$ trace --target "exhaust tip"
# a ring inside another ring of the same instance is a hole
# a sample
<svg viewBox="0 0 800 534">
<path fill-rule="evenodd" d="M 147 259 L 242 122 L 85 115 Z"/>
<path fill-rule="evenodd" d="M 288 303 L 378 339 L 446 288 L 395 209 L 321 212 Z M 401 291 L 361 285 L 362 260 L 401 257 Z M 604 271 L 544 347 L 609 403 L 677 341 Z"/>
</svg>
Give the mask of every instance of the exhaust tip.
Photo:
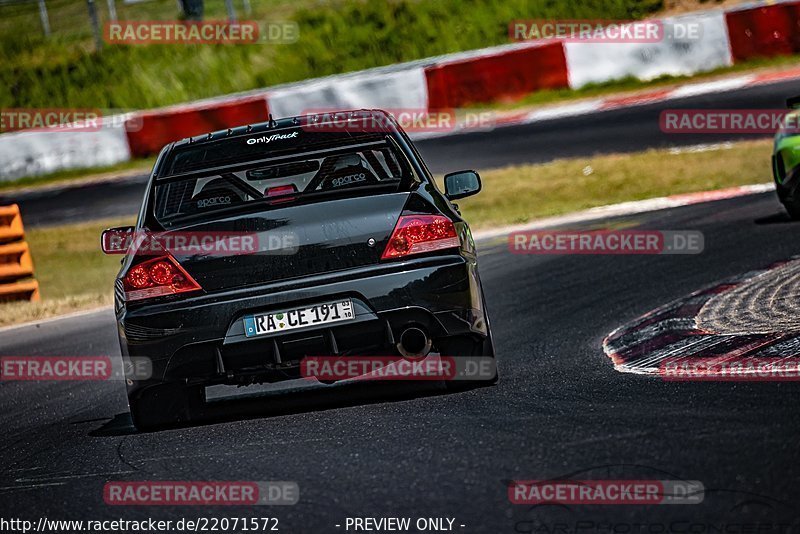
<svg viewBox="0 0 800 534">
<path fill-rule="evenodd" d="M 427 356 L 432 346 L 432 341 L 422 329 L 414 327 L 410 327 L 402 331 L 397 348 L 402 356 L 408 358 L 417 358 Z"/>
</svg>

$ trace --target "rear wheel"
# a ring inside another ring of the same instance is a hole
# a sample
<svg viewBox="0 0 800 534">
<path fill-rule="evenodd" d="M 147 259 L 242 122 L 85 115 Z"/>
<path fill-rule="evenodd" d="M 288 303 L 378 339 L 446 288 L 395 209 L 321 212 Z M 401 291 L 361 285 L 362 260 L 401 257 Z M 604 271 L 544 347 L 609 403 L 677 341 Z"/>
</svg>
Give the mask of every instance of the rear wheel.
<svg viewBox="0 0 800 534">
<path fill-rule="evenodd" d="M 793 220 L 800 220 L 800 202 L 794 199 L 792 191 L 787 189 L 776 181 L 776 190 L 778 198 L 783 205 L 786 211 Z"/>
<path fill-rule="evenodd" d="M 166 383 L 153 386 L 143 390 L 133 398 L 129 398 L 130 411 L 133 423 L 138 430 L 151 430 L 185 423 L 197 418 L 204 399 L 203 386 L 188 386 L 181 384 Z"/>
<path fill-rule="evenodd" d="M 786 210 L 790 217 L 794 220 L 800 220 L 800 202 L 788 199 L 783 200 L 783 204 Z"/>
</svg>

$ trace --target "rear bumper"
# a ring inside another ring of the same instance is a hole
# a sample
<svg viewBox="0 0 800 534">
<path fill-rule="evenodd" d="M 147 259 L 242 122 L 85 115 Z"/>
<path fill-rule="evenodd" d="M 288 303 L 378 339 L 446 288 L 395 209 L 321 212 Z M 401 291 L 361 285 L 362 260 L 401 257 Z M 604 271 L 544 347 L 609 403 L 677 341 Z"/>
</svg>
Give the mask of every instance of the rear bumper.
<svg viewBox="0 0 800 534">
<path fill-rule="evenodd" d="M 432 339 L 456 335 L 486 336 L 487 330 L 476 262 L 456 254 L 379 265 L 187 298 L 179 301 L 147 304 L 121 308 L 117 317 L 123 357 L 148 357 L 152 362 L 152 377 L 127 383 L 130 397 L 143 387 L 163 382 L 180 382 L 210 385 L 224 383 L 245 383 L 295 378 L 302 355 L 362 354 L 375 355 L 392 349 L 392 337 L 411 324 L 425 328 Z M 256 338 L 245 338 L 242 319 L 247 315 L 342 299 L 352 298 L 356 312 L 356 321 Z"/>
</svg>

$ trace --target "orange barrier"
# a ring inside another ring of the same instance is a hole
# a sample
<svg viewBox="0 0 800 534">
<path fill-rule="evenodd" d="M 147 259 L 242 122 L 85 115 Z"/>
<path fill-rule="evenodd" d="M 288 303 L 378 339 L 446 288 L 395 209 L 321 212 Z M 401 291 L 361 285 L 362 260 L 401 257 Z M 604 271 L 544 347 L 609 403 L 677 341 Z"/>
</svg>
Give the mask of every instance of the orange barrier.
<svg viewBox="0 0 800 534">
<path fill-rule="evenodd" d="M 32 277 L 34 273 L 32 258 L 28 244 L 24 240 L 24 229 L 18 205 L 14 204 L 10 206 L 0 206 L 0 244 L 0 267 L 0 302 L 5 302 L 19 300 L 38 301 L 40 299 L 38 282 L 34 280 L 22 280 Z"/>
<path fill-rule="evenodd" d="M 0 302 L 6 302 L 24 300 L 36 302 L 40 300 L 39 288 L 38 283 L 35 279 L 30 281 L 8 284 L 0 284 Z"/>
<path fill-rule="evenodd" d="M 33 275 L 33 265 L 28 244 L 25 242 L 18 242 L 5 245 L 0 245 L 0 281 L 11 279 L 16 280 Z"/>
<path fill-rule="evenodd" d="M 14 204 L 9 206 L 0 206 L 0 242 L 4 242 L 18 240 L 24 238 L 24 231 L 21 217 L 18 205 Z"/>
</svg>

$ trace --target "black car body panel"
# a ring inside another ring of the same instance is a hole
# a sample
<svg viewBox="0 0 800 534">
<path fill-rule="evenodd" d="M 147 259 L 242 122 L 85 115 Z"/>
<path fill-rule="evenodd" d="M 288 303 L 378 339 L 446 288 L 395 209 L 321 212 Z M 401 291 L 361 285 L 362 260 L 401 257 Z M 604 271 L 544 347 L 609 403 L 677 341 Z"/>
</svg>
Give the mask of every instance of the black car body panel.
<svg viewBox="0 0 800 534">
<path fill-rule="evenodd" d="M 332 332 L 340 353 L 387 349 L 386 322 L 395 333 L 408 324 L 421 324 L 436 337 L 469 334 L 487 335 L 475 266 L 455 255 L 428 259 L 419 259 L 386 267 L 364 268 L 339 273 L 338 277 L 309 278 L 293 283 L 273 284 L 196 297 L 172 303 L 147 306 L 129 312 L 119 319 L 121 336 L 126 355 L 151 358 L 153 362 L 153 381 L 196 378 L 209 383 L 240 383 L 239 379 L 230 378 L 217 367 L 216 350 L 221 350 L 224 369 L 236 368 L 235 356 L 230 360 L 225 359 L 226 354 L 242 354 L 241 345 L 250 345 L 264 363 L 276 363 L 272 339 L 279 341 L 282 362 L 299 360 L 302 354 L 296 354 L 285 344 L 308 338 L 309 331 L 297 330 L 292 333 L 247 339 L 243 331 L 243 318 L 250 314 L 352 297 L 356 307 L 356 322 L 326 328 L 307 350 L 308 354 L 331 354 L 328 331 Z M 358 345 L 344 343 L 344 333 L 354 325 L 359 325 L 358 338 L 368 329 L 380 335 L 377 341 Z M 147 383 L 136 382 L 128 388 L 130 394 Z M 188 363 L 198 371 L 178 372 Z M 259 370 L 255 368 L 244 380 L 255 378 Z"/>
<path fill-rule="evenodd" d="M 431 176 L 405 134 L 390 121 L 385 132 L 365 132 L 366 141 L 383 143 L 359 165 L 375 174 L 375 183 L 340 191 L 325 187 L 326 167 L 332 167 L 340 156 L 321 155 L 318 161 L 285 164 L 300 148 L 284 147 L 274 153 L 254 153 L 244 140 L 267 138 L 285 131 L 298 132 L 298 118 L 211 134 L 200 140 L 185 140 L 166 147 L 156 162 L 137 225 L 137 231 L 180 232 L 246 232 L 263 238 L 278 231 L 291 236 L 291 251 L 234 255 L 172 254 L 174 259 L 202 288 L 188 293 L 127 301 L 123 281 L 130 270 L 143 260 L 133 253 L 126 256 L 116 284 L 116 311 L 123 358 L 146 357 L 152 361 L 152 377 L 127 381 L 132 406 L 149 388 L 168 383 L 202 386 L 276 381 L 298 377 L 299 361 L 306 355 L 362 355 L 397 354 L 397 335 L 410 326 L 421 328 L 434 341 L 464 335 L 481 342 L 490 337 L 472 235 L 454 205 L 436 187 Z M 452 224 L 459 241 L 455 247 L 399 258 L 381 258 L 401 216 L 445 216 Z M 246 337 L 244 317 L 344 299 L 352 301 L 354 318 L 346 322 Z M 251 184 L 238 185 L 256 175 L 256 187 L 263 176 L 280 176 L 287 167 L 313 171 L 319 166 L 309 185 L 291 186 L 292 201 L 287 204 L 270 202 L 268 188 L 251 193 Z M 334 135 L 336 152 L 365 141 L 357 134 Z M 252 171 L 262 161 L 247 161 L 241 153 L 231 158 L 224 145 L 237 142 L 235 146 L 252 156 L 269 160 L 268 166 Z M 195 213 L 201 196 L 206 207 L 209 198 L 222 198 L 228 201 L 212 214 Z M 321 145 L 332 146 L 329 138 L 313 137 L 312 150 Z M 203 160 L 212 168 L 203 170 L 196 160 Z M 208 143 L 216 143 L 214 150 L 201 149 Z M 213 184 L 210 195 L 203 193 L 208 184 Z M 370 116 L 384 112 L 362 111 Z"/>
<path fill-rule="evenodd" d="M 242 216 L 235 216 L 185 228 L 182 231 L 226 231 L 252 233 L 259 242 L 265 242 L 278 231 L 290 236 L 288 252 L 269 255 L 266 262 L 263 254 L 243 254 L 228 256 L 211 255 L 202 257 L 175 256 L 180 263 L 191 262 L 192 274 L 205 290 L 214 291 L 227 287 L 232 277 L 241 278 L 245 284 L 256 285 L 277 280 L 350 269 L 356 267 L 378 264 L 383 249 L 408 199 L 407 192 L 371 197 L 360 197 L 349 199 L 335 199 L 325 203 L 324 211 L 318 204 L 307 204 Z M 368 239 L 376 240 L 376 246 L 368 246 Z M 352 217 L 351 213 L 358 213 L 360 217 Z"/>
</svg>

